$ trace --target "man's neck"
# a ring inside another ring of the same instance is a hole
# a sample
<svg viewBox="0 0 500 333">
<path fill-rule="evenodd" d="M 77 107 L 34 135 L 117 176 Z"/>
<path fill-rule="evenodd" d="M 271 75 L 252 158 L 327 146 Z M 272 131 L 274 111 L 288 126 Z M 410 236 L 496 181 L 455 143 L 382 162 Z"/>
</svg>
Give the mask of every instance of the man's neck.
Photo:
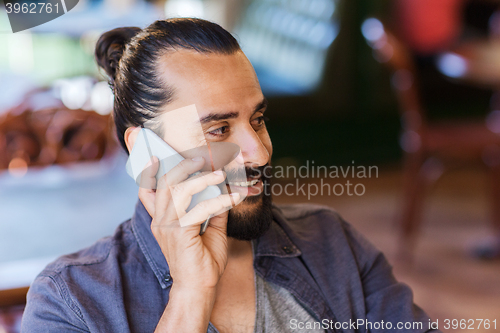
<svg viewBox="0 0 500 333">
<path fill-rule="evenodd" d="M 220 332 L 253 332 L 256 313 L 255 304 L 255 287 L 252 246 L 251 241 L 239 241 L 232 238 L 228 238 L 228 262 L 225 270 L 217 286 L 216 298 L 210 320 Z"/>
<path fill-rule="evenodd" d="M 237 259 L 247 256 L 252 253 L 252 246 L 251 241 L 243 241 L 228 237 L 228 260 Z"/>
</svg>

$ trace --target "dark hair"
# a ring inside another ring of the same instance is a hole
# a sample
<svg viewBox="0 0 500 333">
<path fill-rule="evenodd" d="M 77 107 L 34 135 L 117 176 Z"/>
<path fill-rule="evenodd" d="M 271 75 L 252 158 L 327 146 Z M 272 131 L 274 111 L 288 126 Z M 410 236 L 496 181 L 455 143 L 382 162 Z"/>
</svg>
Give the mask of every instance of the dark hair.
<svg viewBox="0 0 500 333">
<path fill-rule="evenodd" d="M 123 148 L 127 151 L 124 139 L 124 133 L 128 127 L 143 126 L 147 121 L 152 120 L 159 115 L 159 109 L 173 100 L 174 88 L 159 78 L 157 67 L 157 60 L 170 50 L 179 49 L 186 49 L 204 53 L 232 54 L 240 50 L 237 40 L 227 31 L 217 24 L 205 20 L 188 18 L 179 18 L 157 21 L 144 29 L 134 27 L 118 28 L 104 33 L 99 39 L 96 45 L 95 55 L 98 65 L 105 70 L 110 80 L 110 85 L 114 94 L 114 106 L 113 115 L 118 138 Z M 148 126 L 159 134 L 159 123 Z"/>
</svg>

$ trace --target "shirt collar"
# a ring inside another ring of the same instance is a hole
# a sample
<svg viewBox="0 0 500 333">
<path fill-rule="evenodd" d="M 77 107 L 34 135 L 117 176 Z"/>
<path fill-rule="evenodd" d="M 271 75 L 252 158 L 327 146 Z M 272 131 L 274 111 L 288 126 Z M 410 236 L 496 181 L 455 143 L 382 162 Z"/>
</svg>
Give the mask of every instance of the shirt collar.
<svg viewBox="0 0 500 333">
<path fill-rule="evenodd" d="M 281 226 L 286 220 L 282 214 L 280 209 L 273 205 L 273 223 L 271 223 L 270 229 L 261 237 L 255 240 L 255 256 L 293 257 L 301 256 L 301 252 L 295 244 L 290 239 Z"/>
<path fill-rule="evenodd" d="M 172 283 L 169 272 L 169 267 L 159 245 L 152 233 L 151 228 L 151 217 L 139 199 L 136 205 L 134 214 L 131 220 L 132 228 L 138 242 L 140 248 L 163 289 L 169 287 Z M 273 223 L 271 223 L 270 229 L 261 237 L 254 241 L 254 251 L 255 257 L 261 257 L 265 256 L 276 257 L 296 257 L 301 255 L 301 252 L 286 234 L 280 224 L 287 223 L 279 208 L 273 205 Z"/>
</svg>

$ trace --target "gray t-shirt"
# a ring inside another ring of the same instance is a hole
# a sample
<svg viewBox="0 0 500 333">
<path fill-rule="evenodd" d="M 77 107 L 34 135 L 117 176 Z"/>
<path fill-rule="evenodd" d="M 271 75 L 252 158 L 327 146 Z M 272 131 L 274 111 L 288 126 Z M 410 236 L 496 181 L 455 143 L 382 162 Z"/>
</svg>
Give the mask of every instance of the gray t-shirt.
<svg viewBox="0 0 500 333">
<path fill-rule="evenodd" d="M 317 332 L 326 332 L 320 327 L 320 323 L 309 313 L 289 291 L 273 283 L 266 281 L 256 273 L 255 276 L 256 298 L 256 316 L 255 320 L 254 333 L 269 333 L 292 332 L 302 333 Z M 207 333 L 218 333 L 218 330 L 210 322 Z"/>
<path fill-rule="evenodd" d="M 254 332 L 259 333 L 284 332 L 296 332 L 300 333 L 313 332 L 326 332 L 320 328 L 320 324 L 299 302 L 289 291 L 271 282 L 266 281 L 256 273 L 256 316 Z"/>
</svg>

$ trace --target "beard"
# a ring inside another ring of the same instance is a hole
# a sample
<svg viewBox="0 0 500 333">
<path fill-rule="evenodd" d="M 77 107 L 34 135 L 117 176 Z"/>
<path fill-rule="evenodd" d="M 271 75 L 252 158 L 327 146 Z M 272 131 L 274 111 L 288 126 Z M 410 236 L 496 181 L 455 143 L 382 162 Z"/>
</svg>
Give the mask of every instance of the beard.
<svg viewBox="0 0 500 333">
<path fill-rule="evenodd" d="M 238 205 L 239 209 L 234 209 L 229 210 L 227 228 L 227 236 L 239 240 L 248 241 L 259 238 L 267 232 L 271 225 L 273 217 L 272 212 L 272 199 L 270 191 L 270 175 L 265 173 L 270 169 L 267 163 L 266 165 L 256 168 L 245 168 L 246 174 L 250 177 L 254 175 L 260 174 L 263 187 L 262 192 L 256 196 L 248 196 Z"/>
</svg>

